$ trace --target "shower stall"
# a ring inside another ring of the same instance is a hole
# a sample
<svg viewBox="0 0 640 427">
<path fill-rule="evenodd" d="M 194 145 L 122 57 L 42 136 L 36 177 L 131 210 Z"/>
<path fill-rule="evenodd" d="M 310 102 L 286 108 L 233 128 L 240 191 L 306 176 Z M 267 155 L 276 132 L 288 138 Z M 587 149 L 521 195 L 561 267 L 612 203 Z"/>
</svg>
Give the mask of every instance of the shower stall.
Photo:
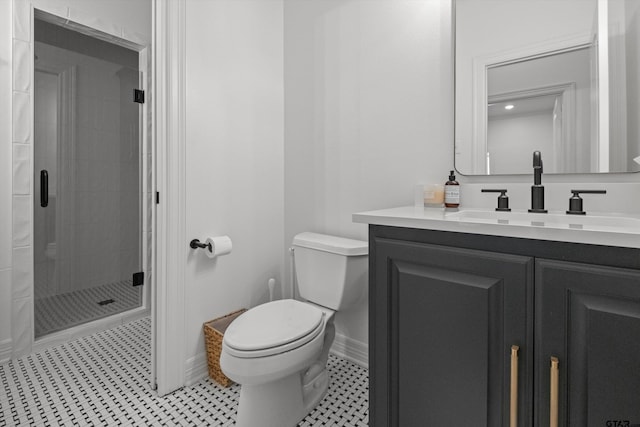
<svg viewBox="0 0 640 427">
<path fill-rule="evenodd" d="M 34 41 L 33 100 L 34 104 L 33 173 L 33 288 L 34 339 L 38 339 L 58 331 L 141 307 L 144 301 L 143 249 L 148 250 L 143 240 L 146 223 L 143 213 L 151 207 L 144 201 L 143 176 L 148 167 L 142 152 L 143 139 L 141 133 L 143 92 L 139 91 L 141 80 L 138 52 L 62 25 L 37 15 L 34 24 Z"/>
</svg>

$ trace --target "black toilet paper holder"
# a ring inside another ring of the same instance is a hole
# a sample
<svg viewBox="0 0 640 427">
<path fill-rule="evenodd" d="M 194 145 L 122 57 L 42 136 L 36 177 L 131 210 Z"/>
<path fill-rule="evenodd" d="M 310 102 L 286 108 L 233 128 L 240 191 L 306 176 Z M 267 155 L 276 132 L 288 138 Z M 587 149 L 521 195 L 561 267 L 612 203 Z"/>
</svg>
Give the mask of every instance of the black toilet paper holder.
<svg viewBox="0 0 640 427">
<path fill-rule="evenodd" d="M 198 239 L 193 239 L 192 241 L 191 239 L 189 246 L 193 249 L 201 248 L 203 249 L 207 248 L 211 253 L 213 251 L 212 244 L 210 243 L 203 243 Z"/>
</svg>

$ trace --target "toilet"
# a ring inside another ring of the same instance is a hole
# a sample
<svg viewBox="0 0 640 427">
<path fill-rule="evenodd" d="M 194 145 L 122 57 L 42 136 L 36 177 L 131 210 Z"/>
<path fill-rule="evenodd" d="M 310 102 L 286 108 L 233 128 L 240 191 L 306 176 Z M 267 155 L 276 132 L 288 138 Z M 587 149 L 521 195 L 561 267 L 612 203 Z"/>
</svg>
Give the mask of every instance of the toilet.
<svg viewBox="0 0 640 427">
<path fill-rule="evenodd" d="M 330 348 L 335 335 L 334 316 L 336 311 L 350 307 L 361 298 L 367 285 L 368 259 L 368 242 L 321 234 L 305 232 L 297 235 L 293 238 L 294 261 L 299 294 L 304 301 L 289 299 L 272 301 L 252 308 L 233 321 L 224 334 L 220 365 L 225 375 L 242 386 L 235 425 L 241 427 L 293 427 L 313 410 L 326 394 L 329 378 L 326 367 Z"/>
</svg>

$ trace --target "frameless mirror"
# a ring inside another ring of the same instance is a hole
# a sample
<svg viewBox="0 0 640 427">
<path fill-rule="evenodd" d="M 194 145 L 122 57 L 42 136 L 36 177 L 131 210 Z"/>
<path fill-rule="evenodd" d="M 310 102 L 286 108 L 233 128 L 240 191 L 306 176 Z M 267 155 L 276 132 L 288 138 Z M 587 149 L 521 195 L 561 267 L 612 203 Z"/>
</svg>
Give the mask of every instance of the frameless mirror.
<svg viewBox="0 0 640 427">
<path fill-rule="evenodd" d="M 472 175 L 531 174 L 531 152 L 542 151 L 545 173 L 581 173 L 640 172 L 640 0 L 454 0 L 455 38 L 455 167 L 461 174 Z"/>
</svg>

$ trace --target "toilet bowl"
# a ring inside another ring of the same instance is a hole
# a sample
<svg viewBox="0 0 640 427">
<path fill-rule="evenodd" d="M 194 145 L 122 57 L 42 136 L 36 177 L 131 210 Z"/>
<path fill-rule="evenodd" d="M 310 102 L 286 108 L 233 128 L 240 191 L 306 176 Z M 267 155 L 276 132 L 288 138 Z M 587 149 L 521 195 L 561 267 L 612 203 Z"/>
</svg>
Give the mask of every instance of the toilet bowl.
<svg viewBox="0 0 640 427">
<path fill-rule="evenodd" d="M 334 313 L 353 304 L 364 290 L 367 272 L 367 242 L 313 233 L 301 233 L 294 238 L 293 244 L 299 292 L 305 301 L 289 299 L 274 301 L 254 307 L 241 315 L 230 324 L 224 335 L 220 363 L 221 368 L 227 377 L 241 385 L 240 398 L 236 420 L 236 425 L 240 427 L 293 427 L 316 407 L 325 395 L 329 384 L 329 377 L 326 367 L 330 348 L 335 336 Z"/>
<path fill-rule="evenodd" d="M 289 299 L 276 301 L 258 306 L 239 317 L 229 326 L 225 333 L 220 363 L 225 375 L 241 385 L 241 394 L 236 422 L 236 426 L 257 426 L 272 427 L 293 426 L 317 405 L 324 395 L 328 386 L 328 378 L 325 368 L 329 348 L 334 336 L 333 327 L 333 312 L 325 311 L 311 304 Z M 309 371 L 306 376 L 300 374 L 304 371 Z"/>
</svg>

